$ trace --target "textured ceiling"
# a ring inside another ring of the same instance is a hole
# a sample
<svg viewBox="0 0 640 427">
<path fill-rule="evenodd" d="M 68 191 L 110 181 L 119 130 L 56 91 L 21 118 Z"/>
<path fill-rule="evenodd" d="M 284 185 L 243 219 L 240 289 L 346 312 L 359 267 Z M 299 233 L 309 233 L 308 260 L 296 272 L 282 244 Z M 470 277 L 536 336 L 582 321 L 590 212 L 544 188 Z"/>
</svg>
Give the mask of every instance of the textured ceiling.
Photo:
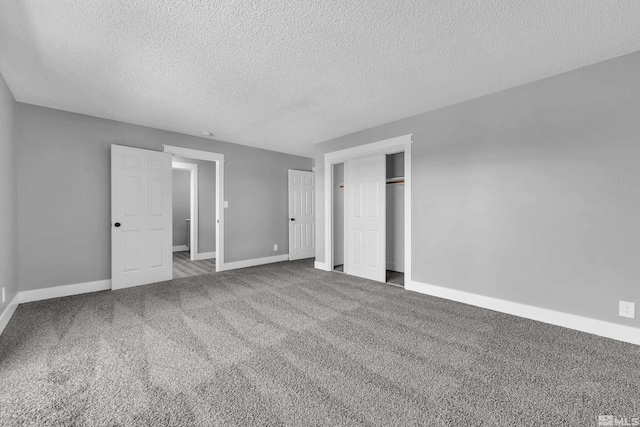
<svg viewBox="0 0 640 427">
<path fill-rule="evenodd" d="M 210 129 L 216 139 L 297 154 L 312 155 L 314 143 L 476 97 L 640 50 L 640 0 L 443 0 L 439 1 L 339 0 L 316 1 L 94 0 L 1 0 L 0 5 L 0 70 L 18 101 L 194 135 Z"/>
</svg>

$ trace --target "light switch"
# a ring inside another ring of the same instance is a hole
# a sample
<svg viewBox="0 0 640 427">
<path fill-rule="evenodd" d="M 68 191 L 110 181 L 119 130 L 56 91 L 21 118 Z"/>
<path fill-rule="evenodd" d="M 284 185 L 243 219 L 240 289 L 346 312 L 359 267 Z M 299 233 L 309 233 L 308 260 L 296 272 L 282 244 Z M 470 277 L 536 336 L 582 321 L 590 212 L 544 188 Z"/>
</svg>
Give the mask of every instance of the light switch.
<svg viewBox="0 0 640 427">
<path fill-rule="evenodd" d="M 224 208 L 228 208 L 229 204 L 228 201 L 224 201 Z"/>
</svg>

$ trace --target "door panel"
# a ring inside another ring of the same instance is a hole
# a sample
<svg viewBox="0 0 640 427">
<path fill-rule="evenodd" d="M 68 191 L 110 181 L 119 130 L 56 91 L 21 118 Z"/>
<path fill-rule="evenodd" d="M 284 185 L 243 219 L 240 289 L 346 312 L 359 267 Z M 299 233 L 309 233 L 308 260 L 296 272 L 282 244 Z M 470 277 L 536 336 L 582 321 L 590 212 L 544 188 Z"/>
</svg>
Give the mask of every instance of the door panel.
<svg viewBox="0 0 640 427">
<path fill-rule="evenodd" d="M 347 235 L 345 253 L 345 273 L 382 282 L 386 281 L 386 246 L 385 242 L 386 220 L 386 155 L 379 155 L 357 160 L 347 161 L 345 165 L 345 189 L 347 193 L 345 211 L 346 218 L 345 227 Z"/>
<path fill-rule="evenodd" d="M 315 257 L 315 177 L 313 172 L 293 170 L 289 170 L 289 259 L 291 260 Z"/>
<path fill-rule="evenodd" d="M 111 171 L 112 193 L 112 290 L 172 279 L 172 226 L 171 191 L 172 181 L 171 154 L 116 145 L 112 145 Z"/>
</svg>

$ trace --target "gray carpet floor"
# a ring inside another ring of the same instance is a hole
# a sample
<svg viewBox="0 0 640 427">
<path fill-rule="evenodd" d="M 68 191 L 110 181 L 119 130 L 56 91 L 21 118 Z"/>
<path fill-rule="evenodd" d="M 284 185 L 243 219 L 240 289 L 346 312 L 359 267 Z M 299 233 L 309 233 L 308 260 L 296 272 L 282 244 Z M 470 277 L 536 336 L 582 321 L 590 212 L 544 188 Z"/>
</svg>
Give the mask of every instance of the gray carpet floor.
<svg viewBox="0 0 640 427">
<path fill-rule="evenodd" d="M 599 414 L 640 415 L 640 347 L 420 294 L 334 272 L 315 270 L 311 259 L 193 277 L 117 291 L 107 291 L 20 305 L 0 339 L 0 425 L 181 426 L 250 425 L 480 426 L 596 426 Z"/>
<path fill-rule="evenodd" d="M 177 279 L 205 274 L 215 273 L 216 260 L 212 259 L 193 261 L 190 260 L 190 252 L 186 251 L 173 253 L 173 277 Z"/>
</svg>

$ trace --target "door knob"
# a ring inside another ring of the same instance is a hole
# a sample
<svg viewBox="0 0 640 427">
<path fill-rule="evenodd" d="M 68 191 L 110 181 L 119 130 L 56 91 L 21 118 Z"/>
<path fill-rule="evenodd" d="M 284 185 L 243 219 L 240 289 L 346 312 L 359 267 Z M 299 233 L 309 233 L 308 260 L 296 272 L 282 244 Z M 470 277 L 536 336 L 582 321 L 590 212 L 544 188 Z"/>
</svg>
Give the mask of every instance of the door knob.
<svg viewBox="0 0 640 427">
<path fill-rule="evenodd" d="M 121 223 L 117 222 L 113 225 L 116 227 L 120 227 L 121 225 Z"/>
<path fill-rule="evenodd" d="M 295 221 L 295 218 L 292 218 L 289 220 L 294 221 Z"/>
</svg>

